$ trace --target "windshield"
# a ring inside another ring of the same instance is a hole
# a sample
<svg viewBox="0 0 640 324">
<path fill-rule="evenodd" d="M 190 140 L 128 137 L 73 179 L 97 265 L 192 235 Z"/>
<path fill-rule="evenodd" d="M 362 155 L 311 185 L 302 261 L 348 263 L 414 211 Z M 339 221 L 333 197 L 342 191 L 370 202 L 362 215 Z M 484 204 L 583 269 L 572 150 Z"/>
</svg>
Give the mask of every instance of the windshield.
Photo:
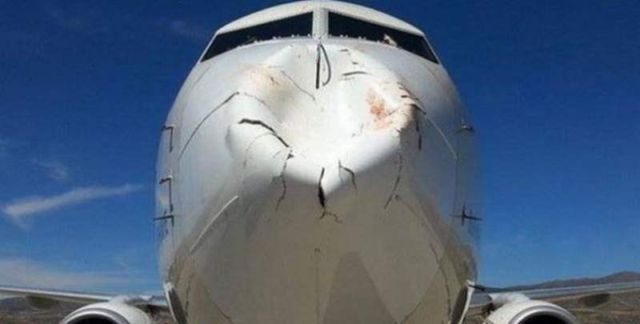
<svg viewBox="0 0 640 324">
<path fill-rule="evenodd" d="M 395 46 L 420 56 L 434 63 L 438 63 L 437 59 L 435 55 L 424 37 L 392 28 L 331 12 L 329 14 L 329 35 L 336 37 L 346 37 L 381 42 Z"/>
<path fill-rule="evenodd" d="M 289 37 L 311 36 L 313 16 L 311 12 L 303 14 L 269 22 L 229 32 L 218 34 L 203 56 L 202 61 L 207 60 L 217 55 L 238 47 L 256 42 Z"/>
</svg>

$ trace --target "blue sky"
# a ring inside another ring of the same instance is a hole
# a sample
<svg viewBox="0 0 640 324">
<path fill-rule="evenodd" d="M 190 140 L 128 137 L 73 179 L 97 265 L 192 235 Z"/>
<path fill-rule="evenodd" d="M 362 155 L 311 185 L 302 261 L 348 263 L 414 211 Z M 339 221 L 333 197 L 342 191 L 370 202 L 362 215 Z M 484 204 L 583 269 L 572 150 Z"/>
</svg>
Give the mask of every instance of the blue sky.
<svg viewBox="0 0 640 324">
<path fill-rule="evenodd" d="M 215 28 L 232 19 L 276 3 L 272 2 L 237 1 L 222 5 L 215 1 L 10 1 L 2 1 L 0 19 L 0 141 L 0 283 L 114 291 L 156 291 L 160 288 L 156 267 L 154 233 L 152 224 L 154 169 L 159 130 L 178 89 Z M 636 1 L 503 1 L 481 2 L 457 1 L 358 1 L 409 21 L 426 31 L 473 116 L 478 133 L 485 202 L 479 280 L 487 285 L 504 285 L 578 276 L 598 276 L 621 270 L 640 270 L 640 167 L 640 19 L 640 4 Z"/>
</svg>

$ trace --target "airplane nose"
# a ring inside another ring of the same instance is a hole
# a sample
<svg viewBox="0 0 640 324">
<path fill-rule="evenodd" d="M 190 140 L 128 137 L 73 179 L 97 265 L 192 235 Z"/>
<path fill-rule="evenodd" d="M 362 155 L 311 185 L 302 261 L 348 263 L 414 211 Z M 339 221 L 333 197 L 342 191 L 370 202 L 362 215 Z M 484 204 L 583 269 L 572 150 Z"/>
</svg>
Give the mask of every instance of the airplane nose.
<svg viewBox="0 0 640 324">
<path fill-rule="evenodd" d="M 398 157 L 403 145 L 409 145 L 417 149 L 420 145 L 418 136 L 403 136 L 409 133 L 417 133 L 415 118 L 421 111 L 414 96 L 404 87 L 402 81 L 382 64 L 355 50 L 336 46 L 323 48 L 327 56 L 320 57 L 315 45 L 298 45 L 283 49 L 260 64 L 251 67 L 246 72 L 231 109 L 233 124 L 229 132 L 229 141 L 238 158 L 244 160 L 250 159 L 262 168 L 268 169 L 272 176 L 286 177 L 288 181 L 298 182 L 318 187 L 318 199 L 323 208 L 329 200 L 335 205 L 345 193 L 366 184 L 368 177 L 359 176 L 378 172 L 378 178 L 389 172 L 390 183 L 397 172 Z"/>
<path fill-rule="evenodd" d="M 360 314 L 362 310 L 383 309 L 380 322 L 392 322 L 409 316 L 426 300 L 447 300 L 444 286 L 447 279 L 437 280 L 450 233 L 439 207 L 452 205 L 449 195 L 453 170 L 448 148 L 436 129 L 423 112 L 423 101 L 431 109 L 439 103 L 420 92 L 420 100 L 412 94 L 410 85 L 417 87 L 416 81 L 402 78 L 406 71 L 392 72 L 375 52 L 366 53 L 351 47 L 327 44 L 318 65 L 318 48 L 315 43 L 307 42 L 280 48 L 266 59 L 242 59 L 251 63 L 233 77 L 233 92 L 226 100 L 216 100 L 216 107 L 224 107 L 215 116 L 215 140 L 224 139 L 225 149 L 219 149 L 202 156 L 188 156 L 205 166 L 208 156 L 216 155 L 212 162 L 221 164 L 217 195 L 212 198 L 204 214 L 210 227 L 200 234 L 193 252 L 206 256 L 206 261 L 199 261 L 210 283 L 208 291 L 233 318 L 246 318 L 245 322 L 281 322 L 285 313 L 294 322 L 306 323 L 321 318 L 339 318 L 347 304 L 349 313 Z M 256 47 L 255 57 L 264 57 L 265 50 Z M 202 175 L 202 185 L 214 182 Z M 275 299 L 269 297 L 274 291 L 283 292 Z M 204 136 L 200 147 L 208 145 Z"/>
</svg>

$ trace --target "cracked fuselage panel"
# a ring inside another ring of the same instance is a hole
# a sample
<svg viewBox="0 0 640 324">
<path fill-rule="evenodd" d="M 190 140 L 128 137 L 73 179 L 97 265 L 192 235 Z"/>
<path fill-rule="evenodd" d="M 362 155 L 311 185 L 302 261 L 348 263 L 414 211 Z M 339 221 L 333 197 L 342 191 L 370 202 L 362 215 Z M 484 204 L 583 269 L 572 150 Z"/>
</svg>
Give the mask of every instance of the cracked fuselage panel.
<svg viewBox="0 0 640 324">
<path fill-rule="evenodd" d="M 460 177 L 467 174 L 458 161 L 472 158 L 460 150 L 458 130 L 466 117 L 444 68 L 391 46 L 345 39 L 323 40 L 326 57 L 318 64 L 317 39 L 274 40 L 236 49 L 197 65 L 185 83 L 166 121 L 175 126 L 172 151 L 159 150 L 158 177 L 171 172 L 173 223 L 160 240 L 160 264 L 165 282 L 171 282 L 189 322 L 235 323 L 355 323 L 359 317 L 369 323 L 423 323 L 427 317 L 447 322 L 453 307 L 452 301 L 468 280 L 475 280 L 472 238 L 454 216 L 465 201 L 468 208 L 471 191 L 457 188 L 466 184 Z M 167 203 L 160 185 L 158 191 L 158 214 L 164 212 Z M 316 89 L 316 68 L 320 66 L 323 83 Z"/>
</svg>

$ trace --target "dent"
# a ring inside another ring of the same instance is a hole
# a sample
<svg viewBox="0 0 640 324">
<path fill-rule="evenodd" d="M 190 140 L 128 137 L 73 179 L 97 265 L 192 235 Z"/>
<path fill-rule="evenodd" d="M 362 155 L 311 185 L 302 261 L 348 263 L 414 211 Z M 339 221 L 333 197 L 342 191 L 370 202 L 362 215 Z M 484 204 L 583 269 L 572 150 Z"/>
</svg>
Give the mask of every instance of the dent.
<svg viewBox="0 0 640 324">
<path fill-rule="evenodd" d="M 289 148 L 290 148 L 290 146 L 275 130 L 275 129 L 268 125 L 264 122 L 260 120 L 256 120 L 244 118 L 237 123 L 240 124 L 246 124 L 263 127 L 263 128 L 267 129 L 270 133 L 272 135 L 281 142 L 284 147 Z"/>
</svg>

